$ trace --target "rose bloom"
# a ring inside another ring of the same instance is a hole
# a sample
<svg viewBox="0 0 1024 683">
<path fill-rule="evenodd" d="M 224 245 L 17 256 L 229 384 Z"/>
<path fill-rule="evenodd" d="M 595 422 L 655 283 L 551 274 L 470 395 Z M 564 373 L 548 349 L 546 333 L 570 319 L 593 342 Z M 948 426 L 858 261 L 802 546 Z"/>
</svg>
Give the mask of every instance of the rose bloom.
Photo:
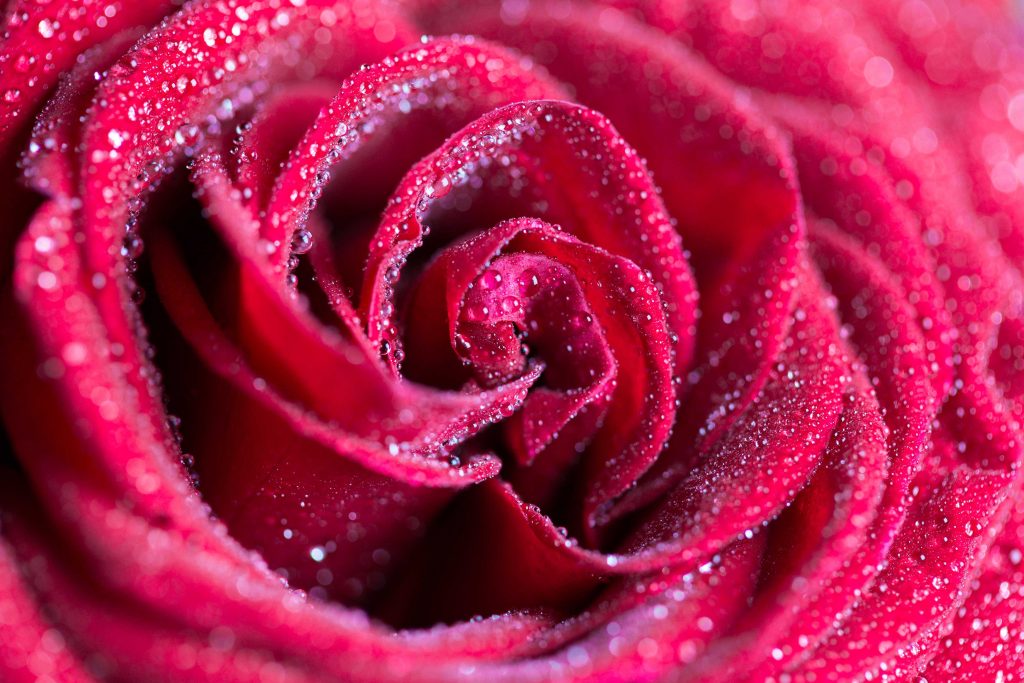
<svg viewBox="0 0 1024 683">
<path fill-rule="evenodd" d="M 0 316 L 0 681 L 433 682 L 620 682 L 1021 681 L 1024 674 L 1024 506 L 1020 506 L 1024 400 L 1024 32 L 1008 0 L 612 0 L 420 0 L 7 0 L 0 44 Z"/>
</svg>

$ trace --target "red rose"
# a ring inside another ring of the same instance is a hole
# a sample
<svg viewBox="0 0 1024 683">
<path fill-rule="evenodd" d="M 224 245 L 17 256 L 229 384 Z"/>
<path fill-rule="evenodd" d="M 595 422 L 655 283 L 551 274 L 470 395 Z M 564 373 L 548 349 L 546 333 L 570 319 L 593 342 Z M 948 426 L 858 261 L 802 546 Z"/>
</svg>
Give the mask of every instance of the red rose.
<svg viewBox="0 0 1024 683">
<path fill-rule="evenodd" d="M 1024 669 L 1024 510 L 1019 509 L 1024 372 L 1024 201 L 1024 44 L 1008 4 L 936 0 L 631 2 L 232 0 L 69 3 L 11 0 L 0 47 L 0 184 L 3 196 L 0 553 L 0 680 L 33 681 L 1018 681 Z"/>
</svg>

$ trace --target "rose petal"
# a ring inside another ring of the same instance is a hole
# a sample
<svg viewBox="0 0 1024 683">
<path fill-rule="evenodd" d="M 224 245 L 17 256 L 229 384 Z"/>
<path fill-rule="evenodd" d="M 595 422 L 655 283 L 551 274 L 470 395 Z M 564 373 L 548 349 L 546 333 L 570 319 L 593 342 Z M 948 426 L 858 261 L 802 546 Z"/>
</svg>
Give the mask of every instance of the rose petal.
<svg viewBox="0 0 1024 683">
<path fill-rule="evenodd" d="M 59 676 L 59 680 L 75 683 L 94 680 L 67 649 L 64 637 L 41 617 L 35 601 L 16 566 L 13 555 L 5 542 L 0 541 L 0 637 L 0 671 L 6 681 L 17 683 L 37 681 L 40 674 Z"/>
<path fill-rule="evenodd" d="M 506 107 L 479 119 L 412 170 L 390 204 L 370 255 L 364 298 L 371 338 L 380 340 L 389 323 L 381 311 L 388 311 L 390 295 L 386 280 L 388 270 L 400 264 L 422 241 L 423 221 L 431 205 L 454 186 L 467 182 L 479 160 L 512 153 L 533 173 L 549 172 L 563 174 L 563 192 L 558 200 L 571 213 L 561 227 L 581 239 L 629 259 L 650 276 L 669 306 L 690 300 L 679 245 L 664 220 L 664 211 L 642 164 L 604 119 L 586 110 L 552 101 Z M 658 416 L 650 440 L 628 458 L 625 471 L 607 466 L 615 450 L 594 460 L 594 491 L 601 490 L 602 502 L 614 498 L 627 489 L 638 475 L 650 466 L 668 433 L 673 414 L 660 401 L 650 413 Z M 562 156 L 578 159 L 617 159 L 614 167 L 577 167 L 557 161 Z M 589 187 L 608 205 L 602 213 L 587 204 L 593 200 Z M 586 502 L 585 519 L 593 520 L 598 500 L 595 495 Z M 606 216 L 617 216 L 622 228 L 609 223 Z M 391 226 L 407 226 L 396 231 Z"/>
<path fill-rule="evenodd" d="M 4 89 L 0 101 L 0 154 L 6 154 L 25 119 L 35 113 L 38 104 L 61 75 L 71 69 L 80 53 L 128 28 L 138 25 L 151 25 L 174 8 L 174 3 L 161 0 L 150 0 L 118 6 L 111 16 L 107 15 L 109 4 L 100 2 L 84 2 L 74 6 L 66 4 L 41 5 L 31 0 L 17 0 L 4 6 L 5 30 L 0 48 L 0 63 L 10 64 L 12 68 L 5 68 Z"/>
<path fill-rule="evenodd" d="M 801 677 L 836 680 L 852 672 L 873 672 L 888 664 L 897 662 L 908 667 L 918 650 L 908 649 L 913 643 L 926 642 L 962 601 L 970 580 L 975 554 L 984 550 L 986 536 L 994 530 L 987 522 L 1005 498 L 1011 479 L 1006 473 L 977 471 L 961 468 L 949 474 L 931 491 L 927 491 L 911 515 L 912 524 L 907 524 L 890 552 L 891 561 L 880 574 L 873 587 L 853 609 L 842 629 L 799 666 Z"/>
<path fill-rule="evenodd" d="M 789 320 L 790 288 L 803 230 L 792 160 L 778 131 L 703 62 L 670 40 L 613 10 L 575 5 L 567 14 L 558 3 L 540 1 L 511 16 L 496 5 L 482 5 L 476 12 L 433 10 L 428 2 L 420 14 L 426 22 L 487 35 L 532 53 L 535 59 L 572 85 L 580 101 L 604 113 L 644 157 L 685 240 L 704 293 L 700 334 L 696 340 L 680 339 L 677 354 L 678 367 L 685 367 L 695 340 L 700 346 L 696 357 L 714 359 L 691 370 L 688 405 L 668 450 L 637 489 L 608 513 L 609 518 L 618 518 L 650 502 L 676 484 L 698 454 L 722 434 L 762 387 Z M 673 329 L 682 330 L 694 319 L 673 318 Z M 653 87 L 636 89 L 635 84 L 651 82 Z"/>
</svg>

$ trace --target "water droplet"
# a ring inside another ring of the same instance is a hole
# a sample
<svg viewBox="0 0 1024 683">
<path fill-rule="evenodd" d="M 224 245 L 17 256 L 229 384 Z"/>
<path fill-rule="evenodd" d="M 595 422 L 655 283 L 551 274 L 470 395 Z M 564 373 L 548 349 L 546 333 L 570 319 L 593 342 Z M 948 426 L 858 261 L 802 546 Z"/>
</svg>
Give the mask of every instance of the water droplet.
<svg viewBox="0 0 1024 683">
<path fill-rule="evenodd" d="M 503 298 L 501 305 L 504 312 L 509 313 L 513 313 L 519 310 L 522 305 L 520 300 L 516 297 L 510 297 Z"/>
<path fill-rule="evenodd" d="M 471 321 L 480 321 L 486 319 L 490 312 L 489 308 L 484 304 L 476 303 L 477 304 L 472 304 L 466 307 L 466 318 Z"/>
<path fill-rule="evenodd" d="M 139 258 L 142 254 L 144 249 L 144 244 L 142 238 L 135 234 L 129 234 L 123 239 L 121 250 L 121 255 L 128 258 L 135 259 Z"/>
<path fill-rule="evenodd" d="M 486 269 L 479 279 L 479 284 L 482 289 L 489 290 L 497 288 L 502 283 L 502 275 L 493 269 Z"/>
<path fill-rule="evenodd" d="M 293 235 L 291 247 L 294 254 L 302 255 L 308 253 L 312 248 L 314 241 L 313 234 L 307 228 L 303 227 L 297 230 Z"/>
<path fill-rule="evenodd" d="M 177 144 L 188 147 L 194 146 L 199 139 L 201 131 L 197 125 L 187 123 L 178 127 L 176 131 L 174 137 Z"/>
<path fill-rule="evenodd" d="M 436 199 L 443 197 L 450 193 L 453 187 L 451 180 L 447 176 L 443 176 L 432 185 L 425 189 L 426 196 Z"/>
<path fill-rule="evenodd" d="M 532 269 L 525 269 L 520 275 L 518 279 L 519 290 L 522 295 L 529 297 L 536 293 L 540 287 L 540 280 L 537 272 Z"/>
<path fill-rule="evenodd" d="M 47 18 L 39 21 L 37 28 L 38 32 L 42 37 L 47 39 L 52 37 L 55 32 L 55 25 L 53 21 Z"/>
</svg>

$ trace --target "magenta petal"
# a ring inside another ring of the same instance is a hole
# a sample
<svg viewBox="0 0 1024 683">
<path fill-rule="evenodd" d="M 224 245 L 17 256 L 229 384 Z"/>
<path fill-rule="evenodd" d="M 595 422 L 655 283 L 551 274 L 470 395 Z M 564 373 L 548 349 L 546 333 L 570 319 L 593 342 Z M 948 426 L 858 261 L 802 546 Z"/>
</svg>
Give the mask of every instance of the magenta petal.
<svg viewBox="0 0 1024 683">
<path fill-rule="evenodd" d="M 71 69 L 81 52 L 114 36 L 119 32 L 137 25 L 150 25 L 174 9 L 174 3 L 162 0 L 148 0 L 132 3 L 110 17 L 104 15 L 105 7 L 100 4 L 44 6 L 30 0 L 19 0 L 3 6 L 6 22 L 0 62 L 11 66 L 4 70 L 3 94 L 0 98 L 0 153 L 7 155 L 8 146 L 28 116 L 32 115 L 49 89 L 61 75 Z"/>
<path fill-rule="evenodd" d="M 920 648 L 908 649 L 911 643 L 926 643 L 939 636 L 938 631 L 963 600 L 969 585 L 975 553 L 984 549 L 993 530 L 986 522 L 1006 497 L 1010 477 L 1000 472 L 972 472 L 963 467 L 949 474 L 913 510 L 902 534 L 896 539 L 888 566 L 880 573 L 872 588 L 853 608 L 842 629 L 808 657 L 800 657 L 799 671 L 805 676 L 827 672 L 832 681 L 850 671 L 875 671 L 886 665 L 911 666 Z"/>
<path fill-rule="evenodd" d="M 512 682 L 1015 681 L 1022 672 L 1024 365 L 1024 57 L 1018 16 L 998 0 L 748 2 L 744 0 L 409 0 L 0 1 L 0 205 L 0 366 L 0 679 L 9 680 L 441 683 L 495 679 Z"/>
<path fill-rule="evenodd" d="M 628 259 L 639 272 L 616 274 L 615 297 L 626 287 L 657 288 L 645 301 L 663 299 L 670 304 L 689 301 L 687 276 L 664 269 L 682 256 L 678 241 L 671 238 L 664 222 L 664 210 L 641 162 L 603 118 L 586 110 L 553 101 L 511 106 L 479 119 L 414 168 L 393 198 L 371 250 L 363 299 L 371 336 L 381 343 L 390 323 L 385 312 L 392 310 L 387 277 L 422 241 L 423 222 L 431 205 L 468 180 L 480 159 L 508 148 L 531 173 L 541 173 L 546 167 L 565 175 L 565 187 L 574 191 L 557 201 L 575 205 L 562 228 L 579 238 Z M 635 459 L 635 469 L 619 472 L 602 464 L 620 445 L 608 444 L 608 454 L 594 459 L 594 477 L 601 493 L 587 502 L 588 526 L 600 496 L 604 502 L 621 494 L 652 462 L 666 436 L 672 420 L 670 406 L 662 408 L 669 399 L 661 388 L 673 391 L 663 373 L 672 351 L 655 342 L 647 353 L 661 354 L 649 368 L 658 374 L 654 396 L 658 402 L 645 410 L 656 416 L 657 430 L 648 434 Z M 571 170 L 558 159 L 576 156 L 594 159 L 608 155 L 621 160 L 621 171 L 599 182 L 605 171 L 595 167 Z M 605 215 L 583 207 L 591 192 L 598 192 L 608 208 Z M 628 323 L 646 328 L 656 324 L 661 315 L 655 312 Z M 581 247 L 560 247 L 565 256 L 583 264 Z M 623 227 L 615 231 L 603 216 L 617 216 Z M 629 361 L 630 367 L 641 368 L 647 361 Z M 621 187 L 629 189 L 624 195 L 613 191 Z"/>
<path fill-rule="evenodd" d="M 4 542 L 0 547 L 0 614 L 4 615 L 0 623 L 0 671 L 4 680 L 13 683 L 28 683 L 38 680 L 39 675 L 50 675 L 55 679 L 72 683 L 86 683 L 94 680 L 69 651 L 63 636 L 42 618 L 35 601 L 17 567 L 15 558 Z"/>
<path fill-rule="evenodd" d="M 979 576 L 973 580 L 970 594 L 957 614 L 948 632 L 944 632 L 933 649 L 934 655 L 922 674 L 926 677 L 958 683 L 986 679 L 998 680 L 1001 675 L 1006 681 L 1011 673 L 1019 671 L 1024 664 L 1019 643 L 1022 638 L 1021 623 L 1024 595 L 1021 572 L 1021 538 L 1020 513 L 1019 508 L 1012 512 L 1006 525 L 990 551 Z"/>
<path fill-rule="evenodd" d="M 273 278 L 268 264 L 246 239 L 245 208 L 226 187 L 227 181 L 215 155 L 203 158 L 199 177 L 212 218 L 241 264 L 241 329 L 235 331 L 235 340 L 254 369 L 293 401 L 314 409 L 323 418 L 346 430 L 374 440 L 393 442 L 399 451 L 427 452 L 437 456 L 448 440 L 462 441 L 471 431 L 467 425 L 482 427 L 482 419 L 495 413 L 510 412 L 523 401 L 525 391 L 537 374 L 477 395 L 437 392 L 394 382 L 371 354 L 362 332 L 349 328 L 347 339 L 319 323 L 299 307 Z M 359 385 L 363 393 L 333 391 L 336 386 Z M 403 410 L 410 410 L 413 419 L 403 418 Z M 319 359 L 320 365 L 310 364 L 311 359 Z M 331 369 L 328 374 L 316 368 Z"/>
<path fill-rule="evenodd" d="M 450 115 L 447 126 L 459 121 L 465 122 L 493 108 L 509 102 L 562 95 L 560 88 L 548 79 L 532 74 L 515 54 L 469 39 L 441 39 L 401 52 L 395 59 L 355 74 L 321 113 L 292 154 L 275 183 L 261 230 L 262 236 L 272 244 L 288 244 L 322 192 L 333 167 L 371 140 L 375 129 L 386 126 L 384 116 L 398 118 L 416 109 L 436 110 Z M 275 250 L 271 257 L 278 272 L 284 267 L 288 254 L 286 250 Z M 450 78 L 440 85 L 428 76 L 437 68 L 446 68 Z"/>
<path fill-rule="evenodd" d="M 750 590 L 761 555 L 762 545 L 754 540 L 732 545 L 697 572 L 664 577 L 655 595 L 636 606 L 617 614 L 615 620 L 547 657 L 504 665 L 486 673 L 507 681 L 587 680 L 618 681 L 657 680 L 687 668 L 742 612 L 746 604 L 739 596 Z M 575 625 L 571 622 L 562 623 L 571 634 Z M 557 630 L 550 637 L 559 638 Z"/>
<path fill-rule="evenodd" d="M 669 450 L 627 502 L 613 512 L 618 517 L 665 492 L 679 475 L 697 453 L 715 440 L 760 391 L 787 324 L 791 292 L 778 284 L 792 280 L 804 229 L 794 163 L 779 131 L 741 97 L 734 96 L 732 85 L 675 42 L 616 11 L 587 6 L 566 14 L 557 2 L 531 3 L 511 24 L 497 6 L 484 4 L 477 12 L 424 13 L 425 20 L 448 28 L 477 32 L 522 49 L 572 85 L 581 102 L 602 112 L 641 154 L 662 190 L 663 200 L 693 256 L 690 261 L 702 286 L 700 333 L 690 340 L 681 332 L 694 324 L 695 316 L 683 307 L 670 323 L 680 337 L 676 354 L 679 367 L 686 367 L 696 344 L 698 362 L 689 372 L 691 410 L 684 412 Z M 647 82 L 652 87 L 636 89 L 634 84 Z"/>
<path fill-rule="evenodd" d="M 844 360 L 838 344 L 838 333 L 810 283 L 797 296 L 793 327 L 767 383 L 746 413 L 709 454 L 634 533 L 625 547 L 631 551 L 656 543 L 668 554 L 692 561 L 712 553 L 729 540 L 770 520 L 805 486 L 818 465 L 828 439 L 842 411 L 842 394 L 849 377 L 844 375 Z"/>
</svg>

